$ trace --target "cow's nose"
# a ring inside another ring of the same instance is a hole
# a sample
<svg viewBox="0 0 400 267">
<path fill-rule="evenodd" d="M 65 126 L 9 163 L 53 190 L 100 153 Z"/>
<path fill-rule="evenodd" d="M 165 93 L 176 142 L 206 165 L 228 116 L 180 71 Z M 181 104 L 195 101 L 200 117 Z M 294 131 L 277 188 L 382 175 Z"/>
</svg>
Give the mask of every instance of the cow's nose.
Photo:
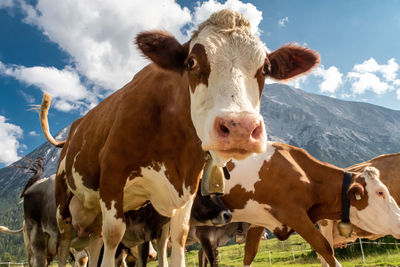
<svg viewBox="0 0 400 267">
<path fill-rule="evenodd" d="M 257 116 L 227 116 L 223 117 L 218 117 L 215 119 L 214 128 L 219 138 L 223 138 L 232 139 L 232 141 L 237 140 L 259 141 L 262 137 L 263 124 L 261 119 Z"/>
<path fill-rule="evenodd" d="M 219 217 L 220 217 L 220 221 L 224 223 L 228 223 L 230 222 L 232 218 L 232 214 L 229 210 L 225 210 L 225 211 L 220 212 Z"/>
</svg>

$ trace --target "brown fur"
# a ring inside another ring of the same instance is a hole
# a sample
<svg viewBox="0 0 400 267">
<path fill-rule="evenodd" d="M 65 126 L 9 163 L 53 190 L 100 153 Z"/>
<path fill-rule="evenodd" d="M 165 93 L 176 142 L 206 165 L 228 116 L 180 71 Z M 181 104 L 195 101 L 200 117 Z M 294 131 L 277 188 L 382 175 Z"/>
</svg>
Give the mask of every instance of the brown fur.
<svg viewBox="0 0 400 267">
<path fill-rule="evenodd" d="M 207 86 L 208 86 L 208 79 L 211 71 L 210 64 L 208 60 L 204 46 L 200 44 L 195 44 L 192 49 L 190 54 L 187 59 L 191 59 L 195 60 L 196 64 L 197 65 L 193 67 L 193 70 L 188 68 L 188 72 L 189 82 L 192 93 L 194 93 L 195 90 L 197 86 L 201 83 Z M 188 62 L 188 60 L 185 61 Z"/>
<path fill-rule="evenodd" d="M 296 76 L 301 73 L 305 74 L 320 62 L 319 56 L 315 51 L 293 44 L 286 44 L 277 50 L 271 53 L 268 57 L 270 61 L 271 65 L 271 72 L 268 74 L 271 78 L 279 80 L 286 80 Z"/>
</svg>

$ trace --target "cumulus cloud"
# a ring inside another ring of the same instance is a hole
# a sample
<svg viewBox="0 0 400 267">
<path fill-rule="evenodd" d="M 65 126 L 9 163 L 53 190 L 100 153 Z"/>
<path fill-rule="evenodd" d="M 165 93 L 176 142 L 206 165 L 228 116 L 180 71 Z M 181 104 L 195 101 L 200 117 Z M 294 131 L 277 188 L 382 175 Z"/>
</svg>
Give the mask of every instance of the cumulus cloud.
<svg viewBox="0 0 400 267">
<path fill-rule="evenodd" d="M 43 66 L 28 67 L 17 65 L 5 65 L 0 62 L 0 73 L 13 77 L 16 79 L 29 85 L 33 85 L 50 94 L 54 99 L 54 105 L 56 109 L 66 112 L 76 109 L 85 110 L 92 103 L 97 101 L 97 98 L 91 93 L 81 84 L 79 76 L 76 70 L 67 65 L 64 69 L 60 70 L 53 67 L 41 67 Z"/>
<path fill-rule="evenodd" d="M 389 59 L 387 63 L 388 64 L 381 64 L 383 65 L 378 64 L 374 58 L 369 58 L 371 59 L 367 60 L 360 64 L 356 64 L 353 68 L 353 71 L 359 73 L 381 73 L 386 80 L 389 81 L 394 81 L 397 75 L 397 72 L 399 68 L 399 66 L 396 62 L 394 58 Z"/>
<path fill-rule="evenodd" d="M 311 73 L 314 75 L 318 77 L 322 77 L 322 81 L 319 86 L 321 92 L 323 93 L 327 93 L 334 94 L 337 90 L 339 86 L 343 83 L 342 77 L 343 75 L 336 66 L 332 66 L 327 69 L 326 70 L 323 66 L 319 66 Z"/>
<path fill-rule="evenodd" d="M 31 136 L 39 136 L 39 134 L 35 131 L 30 131 L 28 134 Z"/>
<path fill-rule="evenodd" d="M 281 19 L 278 21 L 279 26 L 284 27 L 285 27 L 288 22 L 289 22 L 289 18 L 287 17 L 285 17 Z"/>
<path fill-rule="evenodd" d="M 21 139 L 23 134 L 23 130 L 18 126 L 7 122 L 7 119 L 3 116 L 0 115 L 0 162 L 7 165 L 19 159 L 18 153 L 18 149 L 22 148 L 24 146 L 19 143 L 18 139 Z"/>
<path fill-rule="evenodd" d="M 388 83 L 384 82 L 381 81 L 379 77 L 378 78 L 375 74 L 369 73 L 365 73 L 349 72 L 347 75 L 348 79 L 352 82 L 352 86 L 351 88 L 354 94 L 362 94 L 368 90 L 369 90 L 377 94 L 383 94 L 385 93 L 392 88 Z"/>
<path fill-rule="evenodd" d="M 171 32 L 179 41 L 184 42 L 190 38 L 190 31 L 216 11 L 225 8 L 230 8 L 244 14 L 250 21 L 254 34 L 260 34 L 259 25 L 262 19 L 262 13 L 254 5 L 236 0 L 228 0 L 223 4 L 213 0 L 197 4 L 192 14 L 187 7 L 181 6 L 173 0 L 152 0 L 142 1 L 120 0 L 117 5 L 113 1 L 81 0 L 58 1 L 50 0 L 39 0 L 34 4 L 30 1 L 20 0 L 15 2 L 25 15 L 24 22 L 33 25 L 70 56 L 70 65 L 61 70 L 53 67 L 32 67 L 5 65 L 0 62 L 0 73 L 9 75 L 29 85 L 34 85 L 49 92 L 55 99 L 55 106 L 58 110 L 65 111 L 93 107 L 97 102 L 97 98 L 101 98 L 122 87 L 148 62 L 139 52 L 133 43 L 134 36 L 143 30 L 161 29 Z M 85 87 L 80 81 L 85 80 Z"/>
<path fill-rule="evenodd" d="M 352 71 L 347 74 L 347 78 L 350 82 L 352 84 L 351 89 L 354 94 L 362 94 L 367 91 L 371 91 L 377 94 L 383 94 L 393 90 L 400 85 L 399 79 L 397 79 L 397 73 L 400 67 L 393 57 L 385 64 L 378 64 L 374 58 L 370 58 L 370 59 L 363 62 L 364 63 L 354 65 Z"/>
<path fill-rule="evenodd" d="M 0 8 L 8 8 L 13 6 L 14 4 L 13 0 L 1 0 L 0 3 Z"/>
<path fill-rule="evenodd" d="M 193 19 L 193 23 L 195 26 L 200 23 L 207 19 L 213 13 L 220 10 L 227 8 L 237 11 L 241 13 L 250 21 L 251 27 L 253 34 L 260 35 L 262 31 L 259 29 L 259 25 L 262 19 L 262 12 L 258 10 L 255 6 L 249 3 L 244 3 L 238 0 L 228 0 L 223 4 L 218 2 L 214 0 L 210 0 L 202 3 L 198 2 L 197 1 L 197 5 L 194 10 Z M 194 28 L 192 26 L 191 30 Z"/>
</svg>

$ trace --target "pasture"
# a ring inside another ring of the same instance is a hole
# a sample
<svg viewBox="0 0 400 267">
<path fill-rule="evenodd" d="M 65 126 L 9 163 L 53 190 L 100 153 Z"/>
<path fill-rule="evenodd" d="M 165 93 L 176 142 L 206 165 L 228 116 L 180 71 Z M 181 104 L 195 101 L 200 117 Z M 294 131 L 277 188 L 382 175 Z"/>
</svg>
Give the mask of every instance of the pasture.
<svg viewBox="0 0 400 267">
<path fill-rule="evenodd" d="M 267 240 L 262 240 L 260 244 L 259 251 L 252 264 L 252 267 L 259 267 L 271 265 L 276 266 L 321 266 L 319 260 L 308 243 L 303 240 L 298 234 L 291 236 L 287 241 L 280 241 L 275 238 Z M 390 246 L 386 245 L 373 245 L 370 249 L 366 249 L 364 244 L 365 256 L 365 264 L 363 263 L 359 242 L 341 251 L 341 255 L 338 255 L 338 259 L 343 266 L 400 266 L 400 246 L 394 245 Z M 243 266 L 244 244 L 235 244 L 222 247 L 219 250 L 219 266 L 228 267 L 232 267 Z M 185 254 L 187 267 L 199 266 L 197 256 L 198 250 L 192 250 Z M 157 267 L 157 262 L 149 262 L 148 267 Z"/>
</svg>

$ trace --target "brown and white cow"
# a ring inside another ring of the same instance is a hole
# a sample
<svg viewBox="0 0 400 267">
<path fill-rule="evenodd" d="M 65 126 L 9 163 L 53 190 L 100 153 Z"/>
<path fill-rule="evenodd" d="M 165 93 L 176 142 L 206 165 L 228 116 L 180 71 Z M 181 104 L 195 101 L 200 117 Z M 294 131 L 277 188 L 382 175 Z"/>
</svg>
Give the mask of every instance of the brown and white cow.
<svg viewBox="0 0 400 267">
<path fill-rule="evenodd" d="M 395 154 L 390 154 L 382 155 L 365 162 L 348 167 L 346 170 L 354 172 L 363 172 L 368 167 L 374 167 L 380 171 L 380 179 L 386 186 L 389 190 L 391 195 L 398 205 L 400 204 L 400 153 Z M 372 225 L 367 225 L 361 228 L 355 226 L 352 235 L 348 238 L 339 235 L 337 228 L 338 221 L 326 220 L 318 222 L 321 232 L 329 242 L 332 248 L 335 247 L 344 246 L 349 242 L 353 242 L 358 238 L 376 239 L 384 236 L 388 234 L 388 229 L 382 228 L 381 232 L 371 232 L 370 230 L 373 225 L 380 221 L 387 219 L 388 218 L 372 216 L 368 222 Z M 374 194 L 381 195 L 385 198 L 387 197 L 384 191 L 377 190 Z M 326 264 L 322 258 L 321 260 L 324 266 Z M 396 238 L 400 238 L 397 234 Z M 400 221 L 396 222 L 400 224 Z"/>
<path fill-rule="evenodd" d="M 104 100 L 84 116 L 73 123 L 67 140 L 63 142 L 53 140 L 48 131 L 47 119 L 42 118 L 45 134 L 54 145 L 63 146 L 56 178 L 56 195 L 58 223 L 62 237 L 59 256 L 60 266 L 64 266 L 72 232 L 71 219 L 79 227 L 86 228 L 100 216 L 102 221 L 102 230 L 105 249 L 102 266 L 113 266 L 115 250 L 125 231 L 124 212 L 137 209 L 149 200 L 160 214 L 171 218 L 172 257 L 171 266 L 184 266 L 184 245 L 188 229 L 189 214 L 206 156 L 205 151 L 209 151 L 218 166 L 223 166 L 230 158 L 243 159 L 253 153 L 265 152 L 266 146 L 266 136 L 262 118 L 259 112 L 261 94 L 266 76 L 280 80 L 285 80 L 308 71 L 320 61 L 318 55 L 311 50 L 295 45 L 287 45 L 268 55 L 264 46 L 258 37 L 251 34 L 249 21 L 238 13 L 227 9 L 215 13 L 198 27 L 188 42 L 182 45 L 168 33 L 161 31 L 143 32 L 136 37 L 136 43 L 145 56 L 153 62 L 137 73 L 131 82 Z M 74 216 L 74 209 L 70 212 L 68 208 L 71 197 L 81 201 L 80 210 L 85 213 L 85 218 Z M 41 114 L 48 113 L 45 108 Z"/>
<path fill-rule="evenodd" d="M 341 218 L 341 195 L 343 179 L 345 170 L 317 160 L 308 154 L 305 150 L 284 144 L 268 142 L 267 153 L 261 154 L 255 154 L 242 161 L 234 161 L 227 165 L 232 177 L 226 182 L 225 195 L 221 198 L 232 211 L 232 221 L 243 221 L 263 227 L 257 228 L 251 228 L 248 232 L 244 265 L 249 267 L 255 255 L 264 227 L 270 229 L 278 239 L 283 240 L 288 238 L 291 233 L 295 231 L 299 234 L 327 261 L 330 266 L 340 266 L 327 239 L 315 228 L 315 223 L 322 219 L 337 220 Z M 400 210 L 386 187 L 379 179 L 379 171 L 372 167 L 368 167 L 361 174 L 352 172 L 352 179 L 347 194 L 350 201 L 350 221 L 359 228 L 365 228 L 374 233 L 400 235 Z M 370 218 L 379 218 L 372 223 Z"/>
</svg>

